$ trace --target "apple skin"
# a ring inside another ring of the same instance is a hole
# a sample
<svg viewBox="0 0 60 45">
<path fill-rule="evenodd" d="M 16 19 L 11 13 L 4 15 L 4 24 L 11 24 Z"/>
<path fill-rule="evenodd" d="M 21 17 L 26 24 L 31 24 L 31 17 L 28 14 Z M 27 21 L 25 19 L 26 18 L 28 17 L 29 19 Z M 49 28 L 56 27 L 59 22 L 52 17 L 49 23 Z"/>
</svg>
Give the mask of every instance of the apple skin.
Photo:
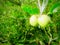
<svg viewBox="0 0 60 45">
<path fill-rule="evenodd" d="M 43 28 L 47 26 L 50 21 L 50 17 L 46 15 L 42 15 L 38 17 L 38 25 L 39 23 L 40 27 L 44 27 Z"/>
<path fill-rule="evenodd" d="M 30 18 L 30 23 L 32 26 L 36 26 L 38 23 L 37 19 L 37 15 L 32 15 Z"/>
</svg>

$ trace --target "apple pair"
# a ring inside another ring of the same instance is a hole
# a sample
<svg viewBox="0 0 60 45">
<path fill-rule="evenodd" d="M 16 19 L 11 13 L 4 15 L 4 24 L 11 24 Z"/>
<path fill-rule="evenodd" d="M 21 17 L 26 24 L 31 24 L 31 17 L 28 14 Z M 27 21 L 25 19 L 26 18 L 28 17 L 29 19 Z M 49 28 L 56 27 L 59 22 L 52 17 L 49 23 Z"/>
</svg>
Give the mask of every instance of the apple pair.
<svg viewBox="0 0 60 45">
<path fill-rule="evenodd" d="M 51 20 L 49 16 L 47 15 L 39 15 L 41 16 L 37 15 L 32 15 L 30 18 L 30 24 L 33 26 L 37 26 L 38 24 L 42 27 L 46 27 L 50 21 Z"/>
</svg>

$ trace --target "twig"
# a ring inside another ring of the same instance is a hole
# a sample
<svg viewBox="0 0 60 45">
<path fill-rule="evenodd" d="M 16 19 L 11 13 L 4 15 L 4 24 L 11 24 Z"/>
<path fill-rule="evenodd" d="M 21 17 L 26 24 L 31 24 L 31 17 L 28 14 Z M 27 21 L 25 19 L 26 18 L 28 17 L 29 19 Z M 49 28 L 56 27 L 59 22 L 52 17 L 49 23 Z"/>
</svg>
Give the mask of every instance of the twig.
<svg viewBox="0 0 60 45">
<path fill-rule="evenodd" d="M 42 6 L 40 3 L 40 0 L 38 0 L 38 5 L 40 10 L 40 14 L 41 16 L 48 3 L 48 0 L 43 0 Z"/>
<path fill-rule="evenodd" d="M 41 7 L 40 0 L 38 0 L 38 6 L 41 14 Z"/>
</svg>

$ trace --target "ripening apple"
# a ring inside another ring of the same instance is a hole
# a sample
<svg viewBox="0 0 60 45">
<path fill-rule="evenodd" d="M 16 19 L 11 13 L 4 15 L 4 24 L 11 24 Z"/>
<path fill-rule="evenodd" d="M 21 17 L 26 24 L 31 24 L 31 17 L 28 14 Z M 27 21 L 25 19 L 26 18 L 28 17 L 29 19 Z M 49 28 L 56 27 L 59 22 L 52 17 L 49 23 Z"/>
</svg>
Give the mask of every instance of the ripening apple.
<svg viewBox="0 0 60 45">
<path fill-rule="evenodd" d="M 38 24 L 37 17 L 36 15 L 32 15 L 30 18 L 30 23 L 32 26 L 36 26 Z"/>
<path fill-rule="evenodd" d="M 38 20 L 38 24 L 42 27 L 46 27 L 47 25 L 50 21 L 50 17 L 46 15 L 43 15 L 39 16 Z"/>
</svg>

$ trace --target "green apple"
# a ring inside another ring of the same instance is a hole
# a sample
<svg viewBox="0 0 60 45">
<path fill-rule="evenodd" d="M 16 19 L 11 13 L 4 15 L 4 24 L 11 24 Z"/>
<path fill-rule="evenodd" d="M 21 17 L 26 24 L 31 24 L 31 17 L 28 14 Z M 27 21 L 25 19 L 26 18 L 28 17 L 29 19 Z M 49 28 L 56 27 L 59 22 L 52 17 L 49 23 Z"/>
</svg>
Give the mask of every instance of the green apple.
<svg viewBox="0 0 60 45">
<path fill-rule="evenodd" d="M 38 24 L 42 27 L 46 27 L 50 21 L 50 17 L 46 15 L 42 15 L 38 17 Z"/>
<path fill-rule="evenodd" d="M 37 19 L 37 15 L 32 15 L 30 18 L 30 23 L 32 26 L 36 26 L 38 23 Z"/>
</svg>

